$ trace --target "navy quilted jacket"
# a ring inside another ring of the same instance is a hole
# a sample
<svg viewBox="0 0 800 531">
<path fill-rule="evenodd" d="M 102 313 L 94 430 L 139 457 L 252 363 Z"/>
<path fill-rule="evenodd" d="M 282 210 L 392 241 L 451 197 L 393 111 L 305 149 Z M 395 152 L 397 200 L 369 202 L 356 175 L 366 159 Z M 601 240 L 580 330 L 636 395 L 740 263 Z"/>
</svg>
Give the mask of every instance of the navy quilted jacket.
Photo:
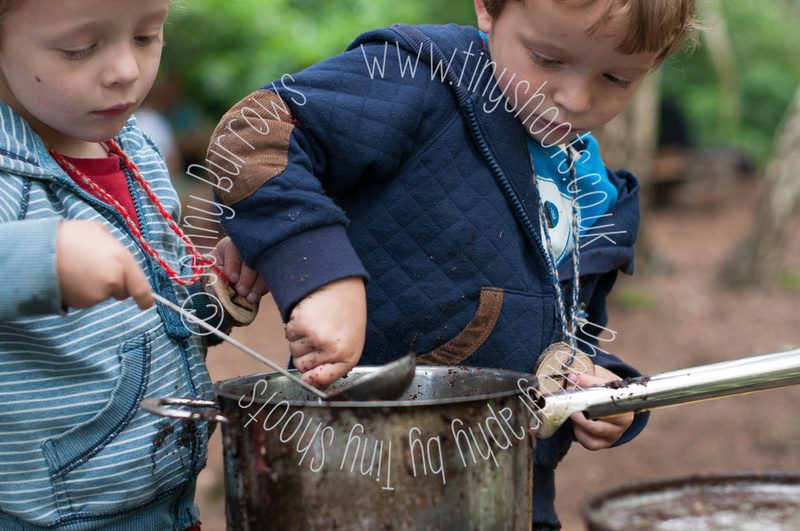
<svg viewBox="0 0 800 531">
<path fill-rule="evenodd" d="M 362 363 L 382 364 L 413 350 L 423 361 L 503 368 L 531 372 L 542 349 L 561 338 L 555 299 L 540 236 L 537 192 L 533 183 L 525 132 L 520 122 L 499 102 L 498 91 L 484 90 L 493 75 L 485 67 L 488 54 L 475 28 L 452 26 L 390 27 L 361 35 L 345 53 L 270 84 L 241 101 L 221 121 L 210 146 L 209 162 L 216 165 L 217 195 L 236 212 L 224 225 L 248 264 L 256 267 L 268 284 L 285 319 L 300 299 L 325 283 L 348 276 L 367 276 L 368 328 Z M 630 273 L 639 221 L 637 183 L 630 174 L 609 172 L 620 198 L 611 212 L 615 239 L 597 238 L 581 250 L 581 300 L 592 323 L 606 323 L 605 300 L 620 269 Z M 558 524 L 553 509 L 553 470 L 573 439 L 568 425 L 537 447 L 535 519 L 541 523 Z M 598 356 L 595 361 L 624 377 L 638 374 L 614 356 Z M 644 427 L 646 416 L 641 414 L 620 442 L 629 440 Z M 566 263 L 559 275 L 569 285 L 573 265 Z"/>
</svg>

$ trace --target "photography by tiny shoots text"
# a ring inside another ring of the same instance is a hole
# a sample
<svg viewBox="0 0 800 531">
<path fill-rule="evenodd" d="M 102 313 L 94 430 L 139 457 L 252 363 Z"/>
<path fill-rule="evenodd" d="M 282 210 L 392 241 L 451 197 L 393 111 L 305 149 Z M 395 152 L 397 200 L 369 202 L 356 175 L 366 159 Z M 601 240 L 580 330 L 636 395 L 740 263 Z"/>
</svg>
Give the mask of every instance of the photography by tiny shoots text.
<svg viewBox="0 0 800 531">
<path fill-rule="evenodd" d="M 238 406 L 247 411 L 244 429 L 257 422 L 256 428 L 271 434 L 282 444 L 293 448 L 298 459 L 297 465 L 317 474 L 327 469 L 374 478 L 382 490 L 395 491 L 391 475 L 400 461 L 416 477 L 434 477 L 446 486 L 445 452 L 456 452 L 458 463 L 465 468 L 487 462 L 499 467 L 498 455 L 532 436 L 541 425 L 541 418 L 548 415 L 547 395 L 540 397 L 537 386 L 524 378 L 517 380 L 518 398 L 525 414 L 523 419 L 515 419 L 512 407 L 494 408 L 490 402 L 485 405 L 485 415 L 477 421 L 454 418 L 449 423 L 449 441 L 443 440 L 443 433 L 428 434 L 416 426 L 409 426 L 403 441 L 385 441 L 371 437 L 364 425 L 357 423 L 340 433 L 299 409 L 294 409 L 274 391 L 267 399 L 269 380 L 261 378 L 253 384 L 252 393 L 240 396 Z M 546 82 L 531 92 L 531 84 L 521 79 L 514 86 L 514 101 L 523 102 L 517 109 L 498 87 L 498 83 L 506 74 L 505 70 L 498 75 L 495 64 L 482 52 L 475 52 L 471 47 L 461 53 L 467 58 L 458 79 L 470 91 L 488 94 L 489 103 L 483 105 L 483 113 L 495 112 L 504 100 L 503 109 L 518 118 L 528 111 L 528 119 L 537 116 L 527 129 L 532 134 L 542 133 L 557 121 L 559 110 L 553 106 L 539 112 L 546 99 L 541 91 Z M 223 192 L 231 191 L 246 162 L 226 142 L 238 142 L 251 149 L 256 148 L 232 127 L 234 121 L 242 120 L 258 135 L 270 135 L 269 119 L 279 120 L 291 114 L 287 105 L 268 108 L 253 98 L 252 105 L 243 108 L 223 126 L 229 134 L 220 136 L 208 149 L 215 159 L 206 158 L 205 164 L 191 164 L 186 170 L 187 175 Z M 221 219 L 232 220 L 236 213 L 230 206 L 190 194 L 189 214 L 183 217 L 182 224 L 186 235 L 195 242 L 217 242 L 222 234 Z M 390 49 L 396 49 L 401 78 L 416 76 L 425 45 L 421 46 L 415 58 L 402 54 L 399 42 L 391 46 L 388 42 L 384 45 L 382 58 L 369 57 L 361 45 L 370 79 L 384 78 Z M 614 342 L 618 332 L 581 318 L 574 340 L 590 358 L 605 350 L 599 344 Z M 608 213 L 591 220 L 603 218 L 604 223 L 581 227 L 580 249 L 602 240 L 617 244 L 612 237 L 626 231 L 616 231 Z M 458 51 L 453 52 L 448 63 L 434 61 L 431 44 L 431 80 L 445 81 Z M 302 107 L 308 101 L 301 91 L 291 88 L 294 77 L 286 74 L 279 79 L 283 88 L 294 95 L 293 103 Z M 599 178 L 598 174 L 570 176 L 569 192 L 581 199 L 581 181 Z M 212 294 L 198 294 L 211 299 L 216 313 L 205 321 L 220 326 L 222 319 L 222 305 Z M 591 154 L 578 150 L 567 165 L 558 165 L 559 174 L 571 175 L 574 163 Z M 547 148 L 563 144 L 569 138 L 572 128 L 569 123 L 566 133 L 554 142 L 546 141 L 553 129 L 546 135 L 542 145 Z M 332 462 L 330 449 L 339 441 L 344 441 L 344 454 Z M 474 58 L 479 64 L 469 79 L 464 78 L 466 64 Z M 195 314 L 194 300 L 184 301 L 184 308 Z M 198 335 L 209 334 L 183 322 L 191 332 Z M 215 248 L 211 245 L 196 244 L 197 248 L 210 253 Z M 578 136 L 562 149 L 570 149 L 581 140 Z M 210 283 L 220 280 L 209 270 Z M 539 124 L 548 114 L 553 116 L 547 124 Z M 597 205 L 607 199 L 602 196 Z"/>
</svg>

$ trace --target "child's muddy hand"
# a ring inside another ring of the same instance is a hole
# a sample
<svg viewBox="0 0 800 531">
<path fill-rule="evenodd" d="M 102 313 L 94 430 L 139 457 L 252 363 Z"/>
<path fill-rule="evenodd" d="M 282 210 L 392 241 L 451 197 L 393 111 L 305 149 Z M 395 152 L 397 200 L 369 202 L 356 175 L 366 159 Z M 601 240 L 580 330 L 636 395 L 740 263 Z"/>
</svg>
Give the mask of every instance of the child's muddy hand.
<svg viewBox="0 0 800 531">
<path fill-rule="evenodd" d="M 616 442 L 633 422 L 634 414 L 629 413 L 597 420 L 591 420 L 585 417 L 582 411 L 569 416 L 573 423 L 573 430 L 577 441 L 588 450 L 598 450 L 607 448 Z M 595 365 L 595 376 L 574 372 L 569 374 L 569 380 L 572 388 L 579 387 L 583 388 L 604 385 L 608 382 L 621 380 L 621 378 L 603 367 Z"/>
<path fill-rule="evenodd" d="M 56 266 L 61 292 L 62 304 L 69 307 L 88 308 L 106 300 L 111 297 L 121 300 L 133 297 L 139 307 L 143 309 L 151 307 L 154 302 L 150 286 L 145 275 L 130 252 L 99 223 L 91 221 L 69 220 L 60 224 L 56 240 Z"/>
<path fill-rule="evenodd" d="M 286 326 L 286 336 L 295 366 L 303 373 L 302 378 L 316 387 L 323 388 L 349 372 L 359 360 L 364 346 L 366 326 L 366 299 L 364 281 L 359 277 L 351 277 L 332 282 L 316 290 L 296 305 Z"/>
<path fill-rule="evenodd" d="M 222 269 L 237 293 L 253 304 L 257 303 L 268 291 L 266 284 L 256 271 L 252 269 L 242 262 L 239 252 L 228 236 L 219 241 L 212 254 L 216 259 L 217 263 Z"/>
</svg>

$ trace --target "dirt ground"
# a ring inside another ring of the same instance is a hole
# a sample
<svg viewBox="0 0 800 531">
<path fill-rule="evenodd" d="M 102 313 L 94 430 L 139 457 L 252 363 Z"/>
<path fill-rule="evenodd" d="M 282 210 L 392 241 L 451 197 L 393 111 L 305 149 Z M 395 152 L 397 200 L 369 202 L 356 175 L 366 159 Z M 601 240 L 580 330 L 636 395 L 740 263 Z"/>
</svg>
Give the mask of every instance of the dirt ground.
<svg viewBox="0 0 800 531">
<path fill-rule="evenodd" d="M 704 189 L 702 184 L 677 196 L 676 203 L 667 209 L 650 212 L 644 221 L 649 242 L 662 264 L 656 269 L 623 279 L 616 288 L 611 307 L 611 326 L 620 333 L 609 349 L 649 374 L 780 350 L 800 345 L 800 224 L 786 250 L 787 264 L 795 279 L 767 288 L 733 291 L 722 286 L 718 278 L 720 263 L 752 227 L 759 186 L 751 182 L 727 182 Z M 557 473 L 557 506 L 565 531 L 584 529 L 579 507 L 587 498 L 612 487 L 691 474 L 775 471 L 800 474 L 800 417 L 793 409 L 800 401 L 800 386 L 654 411 L 647 429 L 635 440 L 623 447 L 594 453 L 575 445 Z M 221 446 L 218 430 L 212 441 L 208 468 L 201 474 L 198 494 L 204 531 L 225 530 Z M 267 303 L 255 324 L 236 332 L 237 339 L 276 359 L 286 360 L 287 352 L 276 310 Z M 227 345 L 212 349 L 208 362 L 214 381 L 267 369 Z"/>
</svg>

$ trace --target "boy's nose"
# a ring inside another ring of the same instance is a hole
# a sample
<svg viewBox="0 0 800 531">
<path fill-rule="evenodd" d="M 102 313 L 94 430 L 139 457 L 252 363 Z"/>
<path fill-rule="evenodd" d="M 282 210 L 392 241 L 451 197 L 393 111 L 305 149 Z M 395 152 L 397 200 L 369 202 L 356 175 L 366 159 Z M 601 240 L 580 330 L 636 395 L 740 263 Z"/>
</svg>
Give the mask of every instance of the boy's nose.
<svg viewBox="0 0 800 531">
<path fill-rule="evenodd" d="M 574 81 L 562 85 L 553 95 L 553 100 L 555 104 L 565 111 L 565 114 L 572 117 L 577 116 L 590 110 L 592 103 L 591 91 L 587 84 L 582 82 Z"/>
<path fill-rule="evenodd" d="M 127 48 L 118 50 L 118 52 L 112 55 L 110 60 L 104 71 L 103 78 L 103 83 L 108 86 L 119 85 L 125 86 L 134 82 L 140 77 L 140 67 L 134 51 Z"/>
</svg>

